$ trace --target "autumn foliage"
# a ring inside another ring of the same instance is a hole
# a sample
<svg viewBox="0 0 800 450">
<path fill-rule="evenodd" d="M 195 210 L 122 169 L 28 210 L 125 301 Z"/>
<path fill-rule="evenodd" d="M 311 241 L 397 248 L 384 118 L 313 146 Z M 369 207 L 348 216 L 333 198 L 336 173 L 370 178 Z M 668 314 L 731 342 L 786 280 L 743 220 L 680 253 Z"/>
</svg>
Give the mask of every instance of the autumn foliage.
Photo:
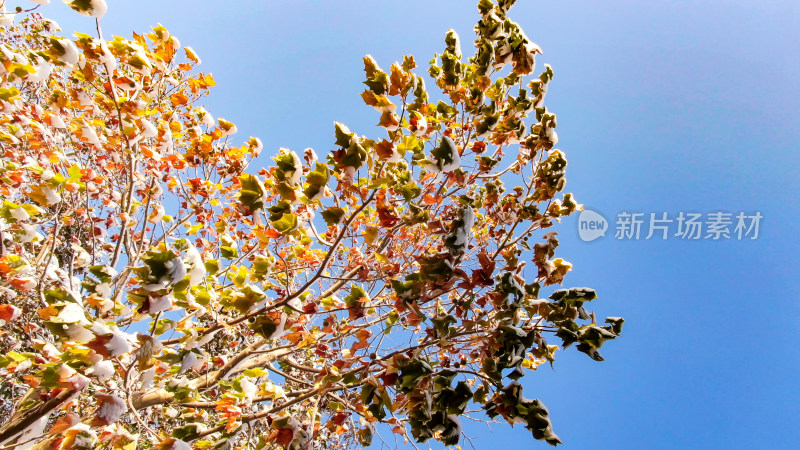
<svg viewBox="0 0 800 450">
<path fill-rule="evenodd" d="M 238 139 L 235 124 L 213 116 L 200 105 L 215 79 L 199 69 L 200 58 L 161 26 L 131 38 L 102 36 L 99 18 L 106 12 L 104 0 L 69 2 L 78 12 L 97 19 L 97 35 L 62 36 L 54 23 L 35 12 L 3 13 L 0 58 L 0 445 L 22 448 L 342 448 L 369 444 L 377 432 L 395 433 L 408 440 L 459 444 L 466 416 L 523 425 L 539 440 L 559 444 L 543 402 L 524 397 L 519 379 L 554 359 L 557 348 L 572 346 L 601 362 L 600 345 L 621 334 L 621 317 L 598 323 L 586 307 L 597 295 L 589 288 L 556 289 L 572 266 L 556 256 L 557 234 L 547 228 L 581 208 L 565 188 L 566 155 L 557 149 L 556 116 L 543 105 L 554 72 L 548 65 L 534 75 L 538 48 L 507 15 L 514 0 L 479 1 L 474 56 L 465 58 L 456 32 L 447 31 L 444 50 L 432 60 L 425 76 L 410 55 L 385 70 L 370 56 L 365 57 L 364 103 L 374 108 L 381 128 L 368 137 L 334 123 L 330 153 L 282 149 L 269 158 L 258 158 L 263 144 L 256 138 Z"/>
</svg>

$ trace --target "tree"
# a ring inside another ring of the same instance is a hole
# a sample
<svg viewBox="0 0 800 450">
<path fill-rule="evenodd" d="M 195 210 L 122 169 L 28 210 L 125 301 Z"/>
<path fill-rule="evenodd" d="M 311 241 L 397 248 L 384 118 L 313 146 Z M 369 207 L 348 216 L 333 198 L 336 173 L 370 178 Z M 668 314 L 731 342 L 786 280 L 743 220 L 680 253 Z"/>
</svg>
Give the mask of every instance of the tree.
<svg viewBox="0 0 800 450">
<path fill-rule="evenodd" d="M 476 411 L 497 420 L 523 424 L 537 440 L 560 444 L 543 403 L 525 398 L 518 380 L 545 362 L 553 364 L 556 348 L 571 346 L 601 362 L 600 345 L 620 335 L 623 319 L 611 317 L 599 325 L 585 305 L 597 297 L 591 288 L 551 289 L 562 282 L 572 265 L 556 256 L 557 233 L 543 231 L 581 207 L 564 189 L 566 158 L 556 146 L 556 116 L 543 106 L 552 67 L 533 77 L 537 47 L 507 15 L 514 0 L 479 1 L 474 56 L 465 60 L 455 31 L 447 31 L 444 51 L 432 59 L 428 72 L 442 96 L 433 101 L 411 55 L 384 71 L 372 57 L 366 56 L 363 100 L 380 115 L 378 137 L 367 138 L 337 122 L 332 130 L 336 148 L 321 160 L 311 148 L 299 153 L 281 148 L 268 169 L 252 167 L 263 146 L 256 137 L 234 145 L 235 124 L 208 113 L 199 103 L 215 80 L 197 69 L 200 58 L 160 25 L 131 39 L 103 37 L 99 20 L 107 9 L 104 0 L 73 0 L 70 6 L 97 21 L 97 35 L 60 36 L 55 24 L 33 11 L 3 12 L 0 64 L 0 312 L 1 448 L 331 448 L 368 445 L 379 428 L 419 442 L 435 439 L 449 446 L 460 442 L 462 420 Z"/>
</svg>

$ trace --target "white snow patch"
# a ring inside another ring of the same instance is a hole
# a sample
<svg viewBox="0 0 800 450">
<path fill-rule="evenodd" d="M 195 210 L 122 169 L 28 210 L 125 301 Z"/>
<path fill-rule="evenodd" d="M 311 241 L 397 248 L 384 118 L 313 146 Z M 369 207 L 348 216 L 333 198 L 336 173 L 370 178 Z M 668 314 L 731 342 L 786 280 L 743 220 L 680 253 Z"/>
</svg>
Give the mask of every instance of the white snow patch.
<svg viewBox="0 0 800 450">
<path fill-rule="evenodd" d="M 450 156 L 451 162 L 446 162 L 442 161 L 441 172 L 450 172 L 455 170 L 460 167 L 460 156 L 457 147 L 450 137 L 445 136 L 443 139 L 446 143 L 450 150 Z"/>
<path fill-rule="evenodd" d="M 150 299 L 148 313 L 153 314 L 170 310 L 173 304 L 171 295 L 165 295 L 163 296 L 153 297 L 149 297 Z"/>
<path fill-rule="evenodd" d="M 258 154 L 262 151 L 263 147 L 263 145 L 262 141 L 258 138 L 253 138 L 254 142 L 253 153 Z M 312 152 L 313 154 L 313 149 Z"/>
<path fill-rule="evenodd" d="M 50 117 L 50 121 L 53 127 L 58 129 L 62 129 L 66 128 L 66 125 L 64 121 L 60 116 L 61 115 L 53 114 L 48 117 Z"/>
<path fill-rule="evenodd" d="M 93 101 L 91 96 L 82 90 L 81 90 L 77 92 L 77 98 L 79 102 L 82 106 L 87 106 L 92 105 Z"/>
<path fill-rule="evenodd" d="M 95 336 L 92 332 L 87 329 L 81 324 L 77 323 L 70 325 L 66 328 L 65 332 L 70 339 L 71 340 L 77 343 L 85 343 L 91 341 Z"/>
<path fill-rule="evenodd" d="M 107 360 L 103 360 L 98 362 L 88 370 L 88 374 L 97 378 L 101 381 L 105 380 L 109 378 L 114 375 L 115 371 L 114 365 L 111 361 Z"/>
<path fill-rule="evenodd" d="M 79 54 L 78 49 L 74 43 L 70 39 L 66 38 L 57 39 L 58 44 L 62 47 L 65 53 L 60 56 L 60 60 L 66 64 L 71 65 L 76 65 L 79 61 Z"/>
<path fill-rule="evenodd" d="M 157 128 L 150 121 L 146 119 L 142 119 L 142 137 L 149 138 L 156 137 L 158 134 Z"/>
<path fill-rule="evenodd" d="M 24 442 L 43 433 L 46 426 L 52 413 L 51 412 L 44 415 L 32 423 L 19 434 L 15 435 L 4 441 L 0 442 L 0 445 L 5 444 L 18 435 L 17 442 Z M 15 449 L 22 450 L 26 450 L 32 448 L 37 443 L 35 439 L 23 444 L 14 446 Z"/>
<path fill-rule="evenodd" d="M 189 267 L 188 273 L 190 277 L 190 286 L 195 286 L 201 283 L 205 279 L 206 272 L 202 257 L 199 252 L 194 246 L 190 246 L 187 252 L 185 261 Z"/>
<path fill-rule="evenodd" d="M 156 367 L 151 367 L 151 368 L 142 373 L 141 376 L 140 380 L 142 387 L 149 387 L 153 380 L 155 375 Z"/>
<path fill-rule="evenodd" d="M 133 340 L 132 336 L 119 330 L 115 325 L 107 326 L 96 321 L 91 327 L 91 331 L 100 336 L 112 335 L 110 339 L 105 346 L 109 352 L 111 358 L 117 357 L 130 352 L 132 349 L 131 341 Z"/>
<path fill-rule="evenodd" d="M 215 126 L 216 124 L 215 120 L 213 118 L 210 113 L 203 108 L 200 108 L 199 111 L 202 115 L 202 119 L 201 120 L 204 125 L 206 125 L 209 129 Z"/>
<path fill-rule="evenodd" d="M 84 309 L 79 305 L 75 303 L 66 303 L 61 310 L 57 316 L 57 320 L 64 323 L 79 323 L 88 325 L 90 322 L 86 318 L 84 313 Z"/>
<path fill-rule="evenodd" d="M 187 273 L 186 264 L 178 257 L 177 257 L 170 260 L 165 263 L 165 267 L 167 268 L 171 283 L 175 284 L 184 279 Z"/>
<path fill-rule="evenodd" d="M 93 126 L 85 125 L 81 130 L 81 136 L 90 144 L 94 146 L 99 148 L 101 146 L 101 142 Z"/>
<path fill-rule="evenodd" d="M 169 450 L 192 450 L 192 448 L 190 445 L 183 441 L 178 439 L 175 439 L 171 446 Z"/>
<path fill-rule="evenodd" d="M 35 73 L 27 75 L 27 81 L 32 82 L 39 82 L 47 80 L 50 76 L 53 69 L 53 65 L 46 61 L 41 57 L 38 62 L 34 65 Z"/>
<path fill-rule="evenodd" d="M 108 47 L 106 41 L 102 41 L 100 46 L 102 53 L 99 57 L 100 62 L 105 66 L 109 73 L 113 74 L 114 70 L 116 69 L 117 65 L 116 59 Z"/>
<path fill-rule="evenodd" d="M 153 223 L 157 223 L 162 220 L 165 214 L 165 210 L 163 206 L 159 203 L 160 204 L 157 204 L 152 213 L 148 219 L 149 222 Z"/>
<path fill-rule="evenodd" d="M 43 23 L 45 31 L 52 34 L 57 32 L 61 30 L 60 25 L 55 21 L 51 19 L 44 19 Z"/>
<path fill-rule="evenodd" d="M 22 207 L 19 207 L 12 209 L 10 213 L 12 218 L 17 219 L 15 220 L 22 221 L 27 220 L 31 217 L 30 216 L 26 210 Z"/>
<path fill-rule="evenodd" d="M 56 204 L 61 201 L 61 195 L 55 190 L 47 186 L 42 186 L 41 189 L 42 193 L 45 195 L 45 199 L 47 206 L 51 206 Z"/>
<path fill-rule="evenodd" d="M 95 286 L 95 292 L 99 295 L 104 298 L 110 298 L 111 294 L 111 287 L 109 283 L 100 283 Z"/>
<path fill-rule="evenodd" d="M 199 359 L 197 354 L 191 351 L 184 356 L 179 373 L 183 373 L 191 368 L 196 365 Z"/>
<path fill-rule="evenodd" d="M 107 423 L 110 424 L 115 422 L 128 410 L 124 400 L 113 395 L 105 394 L 96 394 L 97 399 L 101 402 L 101 406 L 97 410 L 96 415 Z"/>
<path fill-rule="evenodd" d="M 6 11 L 4 3 L 0 8 L 0 26 L 9 27 L 13 25 L 14 21 L 15 13 L 10 13 Z"/>
</svg>

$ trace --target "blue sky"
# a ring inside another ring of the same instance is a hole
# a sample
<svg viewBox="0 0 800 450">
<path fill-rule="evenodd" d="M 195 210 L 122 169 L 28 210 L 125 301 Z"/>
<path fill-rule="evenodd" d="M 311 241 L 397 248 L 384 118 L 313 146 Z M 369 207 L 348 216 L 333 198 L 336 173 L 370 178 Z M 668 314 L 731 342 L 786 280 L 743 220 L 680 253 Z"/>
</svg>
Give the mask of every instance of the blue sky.
<svg viewBox="0 0 800 450">
<path fill-rule="evenodd" d="M 800 411 L 800 384 L 795 380 L 800 364 L 796 254 L 798 250 L 798 181 L 800 104 L 800 4 L 792 1 L 591 1 L 551 2 L 519 0 L 511 15 L 545 51 L 536 62 L 553 64 L 556 75 L 548 94 L 548 107 L 558 114 L 560 146 L 569 159 L 568 186 L 580 202 L 614 222 L 618 211 L 653 212 L 760 212 L 764 216 L 757 241 L 614 240 L 612 233 L 590 244 L 577 239 L 577 218 L 569 218 L 558 229 L 563 240 L 559 255 L 576 265 L 566 285 L 596 287 L 600 297 L 593 306 L 598 316 L 619 315 L 627 318 L 623 338 L 604 346 L 605 363 L 598 363 L 573 350 L 560 354 L 555 367 L 526 376 L 526 396 L 541 398 L 551 411 L 556 430 L 569 448 L 786 448 L 795 446 L 793 429 Z M 241 137 L 261 136 L 267 153 L 284 146 L 298 151 L 310 146 L 322 154 L 332 147 L 332 121 L 341 121 L 362 134 L 377 134 L 375 113 L 360 100 L 363 54 L 372 54 L 385 68 L 409 52 L 423 65 L 443 46 L 444 33 L 451 27 L 459 31 L 466 50 L 477 15 L 473 0 L 384 2 L 141 0 L 111 3 L 103 22 L 106 34 L 130 35 L 160 22 L 202 56 L 204 71 L 212 71 L 218 83 L 207 103 L 213 114 L 236 122 Z M 525 429 L 494 426 L 494 434 L 477 425 L 467 428 L 478 448 L 547 446 L 531 441 Z M 55 3 L 42 10 L 68 30 L 91 30 L 92 22 Z"/>
</svg>

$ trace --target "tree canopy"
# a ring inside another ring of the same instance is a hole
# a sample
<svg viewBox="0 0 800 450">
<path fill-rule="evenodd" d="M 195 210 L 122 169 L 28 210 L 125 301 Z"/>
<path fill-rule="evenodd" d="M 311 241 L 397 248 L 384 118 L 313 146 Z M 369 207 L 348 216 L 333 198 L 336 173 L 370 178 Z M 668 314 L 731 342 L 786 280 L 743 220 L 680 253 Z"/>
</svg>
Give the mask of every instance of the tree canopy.
<svg viewBox="0 0 800 450">
<path fill-rule="evenodd" d="M 519 380 L 546 363 L 553 364 L 557 348 L 571 346 L 600 362 L 600 346 L 621 334 L 622 318 L 610 317 L 599 323 L 587 305 L 598 297 L 592 288 L 559 288 L 572 265 L 556 256 L 557 234 L 547 229 L 581 207 L 565 189 L 566 156 L 557 146 L 556 116 L 543 105 L 554 70 L 546 65 L 535 74 L 535 58 L 542 51 L 507 14 L 515 0 L 479 0 L 473 57 L 464 58 L 459 37 L 452 29 L 424 75 L 411 55 L 384 70 L 371 56 L 364 57 L 364 102 L 375 109 L 379 129 L 366 136 L 335 122 L 330 152 L 280 150 L 260 169 L 261 140 L 237 138 L 237 125 L 209 113 L 200 103 L 215 82 L 211 74 L 199 71 L 200 57 L 161 26 L 129 38 L 103 36 L 99 20 L 107 10 L 105 0 L 68 0 L 74 10 L 97 20 L 97 34 L 66 36 L 37 9 L 6 11 L 0 17 L 0 370 L 0 448 L 161 448 L 341 448 L 369 445 L 380 430 L 417 443 L 433 439 L 452 446 L 463 440 L 462 422 L 471 416 L 523 425 L 537 439 L 560 444 L 543 402 L 525 397 Z"/>
</svg>

